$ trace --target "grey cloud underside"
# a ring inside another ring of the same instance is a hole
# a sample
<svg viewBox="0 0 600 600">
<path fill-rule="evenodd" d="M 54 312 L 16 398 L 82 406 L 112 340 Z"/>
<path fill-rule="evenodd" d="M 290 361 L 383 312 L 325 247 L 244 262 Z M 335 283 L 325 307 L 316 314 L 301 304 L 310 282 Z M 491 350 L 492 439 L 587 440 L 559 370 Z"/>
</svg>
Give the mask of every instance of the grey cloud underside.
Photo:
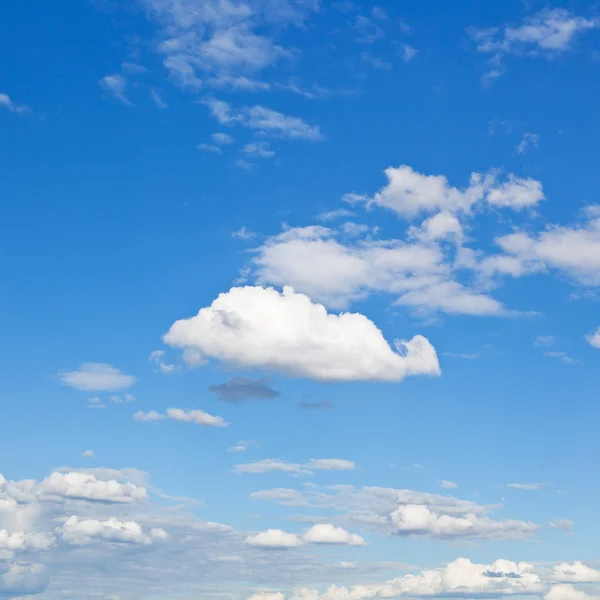
<svg viewBox="0 0 600 600">
<path fill-rule="evenodd" d="M 237 403 L 252 399 L 274 399 L 280 396 L 280 392 L 270 387 L 270 381 L 265 379 L 251 379 L 239 376 L 234 376 L 228 381 L 221 384 L 209 386 L 208 391 L 216 395 L 221 402 Z"/>
</svg>

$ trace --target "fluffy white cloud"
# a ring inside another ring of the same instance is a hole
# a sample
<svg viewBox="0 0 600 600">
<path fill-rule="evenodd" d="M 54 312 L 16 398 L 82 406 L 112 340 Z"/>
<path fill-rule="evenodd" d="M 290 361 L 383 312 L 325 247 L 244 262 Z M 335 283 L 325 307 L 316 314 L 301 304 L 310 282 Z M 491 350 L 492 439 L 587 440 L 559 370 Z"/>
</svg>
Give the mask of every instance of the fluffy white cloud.
<svg viewBox="0 0 600 600">
<path fill-rule="evenodd" d="M 593 598 L 581 590 L 576 590 L 573 586 L 566 584 L 559 584 L 551 587 L 544 596 L 544 600 L 590 600 Z"/>
<path fill-rule="evenodd" d="M 18 531 L 16 532 L 10 532 L 5 529 L 0 529 L 0 560 L 14 557 L 14 553 L 29 550 L 45 550 L 51 547 L 54 543 L 54 538 L 49 533 L 25 532 Z"/>
<path fill-rule="evenodd" d="M 58 377 L 62 384 L 84 391 L 117 391 L 126 389 L 134 385 L 138 379 L 134 376 L 123 374 L 119 369 L 109 364 L 88 362 L 81 365 L 77 370 L 59 372 Z"/>
<path fill-rule="evenodd" d="M 551 575 L 551 580 L 563 583 L 589 583 L 600 582 L 600 571 L 592 568 L 579 561 L 575 561 L 571 563 L 561 563 L 553 567 Z"/>
<path fill-rule="evenodd" d="M 505 181 L 499 181 L 498 173 L 491 171 L 486 174 L 473 173 L 466 188 L 460 189 L 450 185 L 446 177 L 442 175 L 427 175 L 417 172 L 407 165 L 396 167 L 388 167 L 384 172 L 388 180 L 387 185 L 372 196 L 348 194 L 344 197 L 349 203 L 364 202 L 368 206 L 376 205 L 391 210 L 404 217 L 413 218 L 422 213 L 434 213 L 442 211 L 468 213 L 475 204 L 485 202 L 493 206 L 518 210 L 533 206 L 545 198 L 540 182 L 532 179 L 525 179 L 509 174 Z"/>
<path fill-rule="evenodd" d="M 226 427 L 230 425 L 222 417 L 211 415 L 204 411 L 198 409 L 186 411 L 179 408 L 168 408 L 165 415 L 152 410 L 147 412 L 139 411 L 133 415 L 134 420 L 142 422 L 153 422 L 168 419 L 184 422 L 192 423 L 203 426 L 222 427 Z"/>
<path fill-rule="evenodd" d="M 120 543 L 142 544 L 147 545 L 156 540 L 166 539 L 168 535 L 162 528 L 153 528 L 148 535 L 144 533 L 141 526 L 136 521 L 121 521 L 113 516 L 104 521 L 100 521 L 93 519 L 81 519 L 74 515 L 67 518 L 61 527 L 57 528 L 57 532 L 61 534 L 63 539 L 70 544 L 86 545 L 97 539 L 109 542 Z"/>
<path fill-rule="evenodd" d="M 129 482 L 121 483 L 115 479 L 103 480 L 97 478 L 94 474 L 85 472 L 54 472 L 40 483 L 39 488 L 42 495 L 48 497 L 59 497 L 92 501 L 115 503 L 133 503 L 147 499 L 147 489 Z"/>
<path fill-rule="evenodd" d="M 535 525 L 521 521 L 497 521 L 472 513 L 457 516 L 438 512 L 425 505 L 407 504 L 399 507 L 389 515 L 396 534 L 403 535 L 430 536 L 444 539 L 461 538 L 516 539 L 533 535 L 537 529 Z"/>
<path fill-rule="evenodd" d="M 302 545 L 302 539 L 297 535 L 278 529 L 268 529 L 270 530 L 246 537 L 246 542 L 248 545 L 260 548 L 277 549 L 294 548 Z"/>
<path fill-rule="evenodd" d="M 269 472 L 282 472 L 300 475 L 312 475 L 314 470 L 333 471 L 342 471 L 353 470 L 356 464 L 350 460 L 330 458 L 332 459 L 311 459 L 305 463 L 294 463 L 278 460 L 280 459 L 266 459 L 249 463 L 236 465 L 233 470 L 237 473 L 262 474 Z"/>
<path fill-rule="evenodd" d="M 307 296 L 297 293 L 290 287 L 284 287 L 283 292 L 268 288 L 246 286 L 222 294 L 209 306 L 200 310 L 197 316 L 175 322 L 163 339 L 170 346 L 196 349 L 205 356 L 243 367 L 255 367 L 282 372 L 288 375 L 326 381 L 399 381 L 408 375 L 438 375 L 440 371 L 435 349 L 425 337 L 418 335 L 407 341 L 396 341 L 394 352 L 374 323 L 359 313 L 329 314 L 322 305 L 312 303 Z"/>
<path fill-rule="evenodd" d="M 48 580 L 48 570 L 41 564 L 27 564 L 15 562 L 7 565 L 8 568 L 4 568 L 4 565 L 0 564 L 0 598 L 5 598 L 10 599 L 20 597 L 24 597 L 30 594 L 37 594 L 42 592 L 46 587 Z"/>
<path fill-rule="evenodd" d="M 301 536 L 283 531 L 278 529 L 272 529 L 246 537 L 246 543 L 255 547 L 270 549 L 278 549 L 295 548 L 305 544 L 322 544 L 359 546 L 364 544 L 364 539 L 359 535 L 350 533 L 341 527 L 337 527 L 331 524 L 318 524 L 311 527 Z"/>
<path fill-rule="evenodd" d="M 586 338 L 589 344 L 595 348 L 600 348 L 600 326 L 599 328 L 587 335 Z"/>
<path fill-rule="evenodd" d="M 327 544 L 341 544 L 359 546 L 364 544 L 364 540 L 360 535 L 350 533 L 344 529 L 330 524 L 316 524 L 304 533 L 303 539 L 306 543 Z"/>
<path fill-rule="evenodd" d="M 488 275 L 500 274 L 518 277 L 548 269 L 555 269 L 568 275 L 578 283 L 585 286 L 600 286 L 600 213 L 591 206 L 584 214 L 585 219 L 582 224 L 573 226 L 551 226 L 536 235 L 519 231 L 497 238 L 496 242 L 505 254 L 489 256 L 482 260 L 477 268 Z"/>
</svg>

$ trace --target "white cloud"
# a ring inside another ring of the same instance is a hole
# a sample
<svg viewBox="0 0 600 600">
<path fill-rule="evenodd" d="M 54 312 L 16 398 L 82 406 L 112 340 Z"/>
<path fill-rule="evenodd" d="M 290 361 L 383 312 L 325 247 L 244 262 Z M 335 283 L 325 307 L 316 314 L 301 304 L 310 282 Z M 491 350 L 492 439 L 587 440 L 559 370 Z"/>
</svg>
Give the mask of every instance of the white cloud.
<svg viewBox="0 0 600 600">
<path fill-rule="evenodd" d="M 24 114 L 30 112 L 30 108 L 25 105 L 19 105 L 15 104 L 9 95 L 5 93 L 0 93 L 0 108 L 3 108 L 11 112 L 19 114 Z"/>
<path fill-rule="evenodd" d="M 278 529 L 268 529 L 270 530 L 246 537 L 246 542 L 248 545 L 260 548 L 277 549 L 295 548 L 302 545 L 302 541 L 300 537 L 294 534 Z"/>
<path fill-rule="evenodd" d="M 158 371 L 164 374 L 172 374 L 178 371 L 180 369 L 177 365 L 165 362 L 164 358 L 165 356 L 165 350 L 155 350 L 151 352 L 149 358 L 149 362 L 155 366 Z"/>
<path fill-rule="evenodd" d="M 168 104 L 156 90 L 152 89 L 149 91 L 151 92 L 151 96 L 156 106 L 160 109 L 166 109 L 170 106 Z"/>
<path fill-rule="evenodd" d="M 573 358 L 563 351 L 549 351 L 545 352 L 545 356 L 558 359 L 559 360 L 566 364 L 571 365 L 579 363 L 579 361 Z"/>
<path fill-rule="evenodd" d="M 110 75 L 107 75 L 100 79 L 99 84 L 103 91 L 113 97 L 126 106 L 133 106 L 129 99 L 124 95 L 127 87 L 127 79 L 121 75 L 115 74 Z"/>
<path fill-rule="evenodd" d="M 27 564 L 15 562 L 7 564 L 7 568 L 0 564 L 0 597 L 13 598 L 22 598 L 27 595 L 32 594 L 39 594 L 46 588 L 48 581 L 48 571 L 44 565 L 40 564 Z"/>
<path fill-rule="evenodd" d="M 551 580 L 563 583 L 591 583 L 600 582 L 600 571 L 592 568 L 579 561 L 575 561 L 571 563 L 561 563 L 553 567 L 551 575 Z"/>
<path fill-rule="evenodd" d="M 242 367 L 254 367 L 277 371 L 292 376 L 310 378 L 323 381 L 400 381 L 407 375 L 438 375 L 440 371 L 435 350 L 426 338 L 418 335 L 407 341 L 395 341 L 395 352 L 374 324 L 361 313 L 328 314 L 322 305 L 312 303 L 308 297 L 286 286 L 281 293 L 275 289 L 248 286 L 223 293 L 208 307 L 201 309 L 197 316 L 175 322 L 164 337 L 165 343 L 175 347 L 196 349 L 205 356 Z"/>
<path fill-rule="evenodd" d="M 308 529 L 304 534 L 300 536 L 277 529 L 272 529 L 246 537 L 246 543 L 252 546 L 268 549 L 280 549 L 295 548 L 307 544 L 344 545 L 359 546 L 364 544 L 364 540 L 361 536 L 350 533 L 344 529 L 330 524 L 317 524 Z"/>
<path fill-rule="evenodd" d="M 249 463 L 235 465 L 234 470 L 237 473 L 260 474 L 271 472 L 281 472 L 302 475 L 312 475 L 315 470 L 328 471 L 342 471 L 353 470 L 355 467 L 355 463 L 349 460 L 332 458 L 334 459 L 311 459 L 305 463 L 294 463 L 283 461 L 276 459 L 266 459 Z"/>
<path fill-rule="evenodd" d="M 203 426 L 222 427 L 228 427 L 229 425 L 222 417 L 212 415 L 204 411 L 198 409 L 186 411 L 179 408 L 169 408 L 164 415 L 152 410 L 147 412 L 139 411 L 133 415 L 134 420 L 142 422 L 154 422 L 168 419 L 195 424 Z"/>
<path fill-rule="evenodd" d="M 573 528 L 575 524 L 574 522 L 568 519 L 555 519 L 548 523 L 551 528 L 555 529 L 559 529 L 566 533 L 571 533 Z"/>
<path fill-rule="evenodd" d="M 409 62 L 413 60 L 419 52 L 414 47 L 409 44 L 402 44 L 402 51 L 401 55 L 404 62 Z"/>
<path fill-rule="evenodd" d="M 247 441 L 243 440 L 232 446 L 228 448 L 228 452 L 232 452 L 237 453 L 242 452 L 246 452 L 248 449 L 258 447 L 258 444 L 254 441 L 251 440 Z"/>
<path fill-rule="evenodd" d="M 166 539 L 167 535 L 163 529 L 157 528 L 151 530 L 149 534 L 144 533 L 141 526 L 136 521 L 121 521 L 113 516 L 104 521 L 100 521 L 93 519 L 81 519 L 74 515 L 66 519 L 63 525 L 56 530 L 68 544 L 86 545 L 98 540 L 115 543 L 143 544 L 147 545 L 156 540 Z"/>
<path fill-rule="evenodd" d="M 525 154 L 530 147 L 539 147 L 539 135 L 531 133 L 525 133 L 521 141 L 516 148 L 516 152 L 519 154 Z"/>
<path fill-rule="evenodd" d="M 345 200 L 351 203 L 364 202 L 368 207 L 375 205 L 391 210 L 404 217 L 413 218 L 422 213 L 432 213 L 440 211 L 457 212 L 468 212 L 477 203 L 486 202 L 492 206 L 512 208 L 518 210 L 535 205 L 544 199 L 541 183 L 532 179 L 523 179 L 509 173 L 505 181 L 499 181 L 499 173 L 491 171 L 486 174 L 472 173 L 468 187 L 461 189 L 449 185 L 447 178 L 442 175 L 427 175 L 416 172 L 410 166 L 402 165 L 398 167 L 390 167 L 384 170 L 388 184 L 373 195 L 346 194 Z"/>
<path fill-rule="evenodd" d="M 456 483 L 453 482 L 448 480 L 443 480 L 439 482 L 441 487 L 445 489 L 456 489 L 457 487 Z"/>
<path fill-rule="evenodd" d="M 198 150 L 218 154 L 222 154 L 223 152 L 220 146 L 213 144 L 199 143 L 196 147 Z"/>
<path fill-rule="evenodd" d="M 96 456 L 93 450 L 85 450 L 82 455 L 83 457 L 90 458 L 96 458 Z"/>
<path fill-rule="evenodd" d="M 531 536 L 537 528 L 532 524 L 518 521 L 495 521 L 487 517 L 471 513 L 456 516 L 437 512 L 426 505 L 406 504 L 399 507 L 389 515 L 396 534 L 403 535 L 428 536 L 445 539 L 468 538 L 499 539 L 517 539 Z"/>
<path fill-rule="evenodd" d="M 586 339 L 591 346 L 595 348 L 600 348 L 600 327 L 586 336 Z"/>
<path fill-rule="evenodd" d="M 245 145 L 242 150 L 244 153 L 252 157 L 261 158 L 271 158 L 275 156 L 275 152 L 271 148 L 269 143 L 265 142 L 250 142 Z"/>
<path fill-rule="evenodd" d="M 552 586 L 544 596 L 544 600 L 590 600 L 593 598 L 581 590 L 576 590 L 573 586 L 566 584 L 559 584 Z"/>
<path fill-rule="evenodd" d="M 475 42 L 478 51 L 490 55 L 490 67 L 488 72 L 484 77 L 488 82 L 502 75 L 505 70 L 504 60 L 506 55 L 537 56 L 543 56 L 550 58 L 571 49 L 574 41 L 580 34 L 599 25 L 599 21 L 575 15 L 563 8 L 544 9 L 532 16 L 526 18 L 522 24 L 515 26 L 495 27 L 484 29 L 471 28 L 470 33 Z"/>
<path fill-rule="evenodd" d="M 287 488 L 276 488 L 268 490 L 261 490 L 250 494 L 250 499 L 270 501 L 285 506 L 303 506 L 309 503 L 304 498 L 301 493 L 296 490 Z"/>
<path fill-rule="evenodd" d="M 415 598 L 440 597 L 460 598 L 495 597 L 531 594 L 541 594 L 545 589 L 534 569 L 533 565 L 526 563 L 517 563 L 502 559 L 490 564 L 476 564 L 465 558 L 459 558 L 443 567 L 435 569 L 427 569 L 415 574 L 407 574 L 382 583 L 370 583 L 363 585 L 355 585 L 350 588 L 332 585 L 323 594 L 314 589 L 297 589 L 289 600 L 362 600 L 375 597 L 380 598 L 409 597 Z"/>
<path fill-rule="evenodd" d="M 129 482 L 121 483 L 115 479 L 103 480 L 97 478 L 94 474 L 87 472 L 54 472 L 40 483 L 40 493 L 46 497 L 58 497 L 101 502 L 128 504 L 145 500 L 148 494 L 145 488 Z"/>
<path fill-rule="evenodd" d="M 268 136 L 277 138 L 300 139 L 311 141 L 320 141 L 324 139 L 319 127 L 308 124 L 300 118 L 286 115 L 271 109 L 258 105 L 243 108 L 238 110 L 233 108 L 226 102 L 212 98 L 206 98 L 202 102 L 207 105 L 212 115 L 222 124 L 227 125 L 238 124 Z"/>
<path fill-rule="evenodd" d="M 52 535 L 46 533 L 24 532 L 10 532 L 5 529 L 0 529 L 0 561 L 13 558 L 14 554 L 20 552 L 40 550 L 46 550 L 52 546 L 55 540 Z"/>
<path fill-rule="evenodd" d="M 538 482 L 534 483 L 511 483 L 507 484 L 507 487 L 526 491 L 536 491 L 544 488 L 548 486 L 548 483 L 542 482 Z"/>
<path fill-rule="evenodd" d="M 96 363 L 88 362 L 81 365 L 78 370 L 70 371 L 63 371 L 58 374 L 58 378 L 62 384 L 84 391 L 117 391 L 126 389 L 134 385 L 138 379 L 135 376 L 127 375 L 123 373 L 117 368 L 105 363 Z"/>
<path fill-rule="evenodd" d="M 307 543 L 324 544 L 342 544 L 346 545 L 359 546 L 364 544 L 364 540 L 360 535 L 350 533 L 344 529 L 330 524 L 317 524 L 306 531 L 303 536 L 303 540 Z"/>
<path fill-rule="evenodd" d="M 214 143 L 220 145 L 229 145 L 234 143 L 234 138 L 226 133 L 212 133 L 211 137 Z"/>
</svg>

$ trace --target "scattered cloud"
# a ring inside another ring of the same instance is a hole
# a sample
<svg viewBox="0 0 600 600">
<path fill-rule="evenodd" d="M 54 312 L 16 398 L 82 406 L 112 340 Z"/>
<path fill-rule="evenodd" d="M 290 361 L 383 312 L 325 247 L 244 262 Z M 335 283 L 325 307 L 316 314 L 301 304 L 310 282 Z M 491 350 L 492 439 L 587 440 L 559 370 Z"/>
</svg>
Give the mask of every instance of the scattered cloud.
<svg viewBox="0 0 600 600">
<path fill-rule="evenodd" d="M 228 452 L 235 452 L 233 453 L 245 452 L 249 449 L 258 447 L 258 444 L 254 441 L 251 440 L 247 441 L 241 440 L 237 444 L 233 446 L 228 448 Z"/>
<path fill-rule="evenodd" d="M 221 132 L 217 133 L 212 133 L 211 137 L 214 143 L 222 146 L 227 145 L 233 144 L 235 140 L 231 135 L 224 133 Z"/>
<path fill-rule="evenodd" d="M 222 384 L 212 385 L 208 388 L 208 391 L 215 394 L 221 402 L 238 403 L 252 399 L 273 399 L 280 396 L 280 392 L 270 387 L 270 381 L 265 379 L 251 379 L 239 376 L 234 376 L 228 381 Z"/>
<path fill-rule="evenodd" d="M 586 336 L 586 339 L 591 346 L 595 348 L 600 348 L 600 327 Z"/>
<path fill-rule="evenodd" d="M 478 52 L 490 55 L 489 70 L 484 77 L 488 81 L 495 79 L 505 72 L 505 59 L 506 55 L 530 56 L 543 56 L 549 58 L 572 49 L 575 39 L 584 32 L 598 26 L 600 22 L 596 19 L 589 19 L 575 15 L 563 8 L 542 9 L 533 16 L 528 17 L 519 25 L 512 25 L 482 29 L 472 28 L 468 31 L 475 42 Z"/>
<path fill-rule="evenodd" d="M 294 140 L 301 139 L 309 141 L 320 141 L 325 139 L 319 127 L 308 124 L 300 118 L 286 115 L 271 109 L 258 105 L 250 107 L 244 107 L 240 110 L 234 109 L 226 102 L 212 98 L 204 98 L 203 103 L 208 106 L 212 116 L 224 125 L 232 125 L 237 124 L 255 131 L 259 134 L 276 138 L 282 138 Z"/>
<path fill-rule="evenodd" d="M 243 147 L 242 151 L 247 155 L 251 157 L 260 158 L 271 158 L 275 156 L 275 152 L 271 148 L 269 142 L 249 142 Z"/>
<path fill-rule="evenodd" d="M 152 89 L 150 90 L 151 96 L 156 106 L 160 109 L 165 109 L 170 108 L 168 104 L 156 90 Z"/>
<path fill-rule="evenodd" d="M 461 353 L 449 352 L 445 352 L 441 355 L 446 356 L 453 358 L 469 360 L 473 360 L 478 358 L 481 356 L 477 353 Z"/>
<path fill-rule="evenodd" d="M 426 338 L 418 335 L 407 341 L 396 341 L 393 350 L 373 323 L 363 315 L 357 313 L 329 314 L 322 305 L 315 304 L 305 295 L 297 293 L 290 287 L 284 287 L 282 293 L 270 287 L 237 287 L 221 295 L 208 307 L 202 308 L 195 317 L 176 321 L 164 337 L 164 342 L 171 346 L 198 350 L 202 355 L 241 367 L 252 367 L 275 371 L 291 376 L 306 377 L 322 381 L 399 381 L 408 375 L 440 375 L 436 351 Z"/>
<path fill-rule="evenodd" d="M 9 95 L 5 93 L 0 93 L 0 107 L 17 114 L 24 114 L 29 113 L 32 111 L 28 106 L 15 104 Z"/>
<path fill-rule="evenodd" d="M 93 450 L 85 450 L 82 454 L 83 457 L 90 458 L 96 458 L 96 456 Z"/>
<path fill-rule="evenodd" d="M 196 146 L 197 150 L 218 154 L 223 154 L 223 152 L 220 146 L 213 144 L 201 143 Z"/>
<path fill-rule="evenodd" d="M 127 87 L 127 81 L 124 76 L 117 74 L 110 74 L 112 75 L 107 75 L 100 79 L 99 84 L 103 91 L 117 100 L 122 104 L 126 106 L 133 106 L 129 99 L 124 95 Z"/>
<path fill-rule="evenodd" d="M 564 583 L 591 583 L 600 582 L 600 571 L 592 568 L 579 561 L 575 561 L 571 563 L 565 563 L 565 562 L 555 565 L 552 570 L 551 577 L 553 581 Z"/>
<path fill-rule="evenodd" d="M 390 62 L 379 56 L 374 55 L 370 52 L 362 52 L 360 56 L 363 63 L 376 70 L 390 70 L 394 66 Z"/>
<path fill-rule="evenodd" d="M 177 421 L 191 423 L 203 426 L 220 427 L 227 427 L 230 425 L 221 416 L 214 416 L 204 411 L 198 409 L 186 411 L 179 408 L 169 408 L 164 414 L 153 411 L 144 412 L 140 411 L 136 412 L 133 417 L 135 421 L 146 422 L 154 422 L 169 419 Z"/>
<path fill-rule="evenodd" d="M 536 491 L 544 488 L 548 486 L 548 483 L 542 482 L 537 482 L 535 483 L 511 483 L 507 484 L 507 487 L 520 490 L 529 491 Z"/>
<path fill-rule="evenodd" d="M 555 336 L 551 336 L 547 335 L 549 336 L 538 336 L 535 338 L 534 345 L 540 347 L 546 347 L 551 346 L 556 342 L 556 338 Z"/>
<path fill-rule="evenodd" d="M 409 44 L 403 44 L 401 54 L 403 61 L 407 63 L 413 60 L 417 56 L 418 52 L 414 47 Z"/>
<path fill-rule="evenodd" d="M 266 459 L 250 463 L 235 465 L 234 472 L 241 474 L 262 474 L 270 472 L 282 472 L 297 475 L 313 475 L 315 470 L 326 471 L 344 471 L 353 470 L 355 467 L 355 463 L 346 459 L 312 459 L 305 463 L 293 463 L 284 461 L 277 459 Z"/>
<path fill-rule="evenodd" d="M 180 369 L 177 365 L 165 362 L 164 358 L 166 354 L 164 350 L 155 350 L 151 352 L 148 360 L 160 373 L 167 374 L 172 374 L 178 371 Z"/>
<path fill-rule="evenodd" d="M 545 352 L 545 356 L 557 359 L 564 363 L 569 365 L 578 364 L 580 361 L 577 360 L 568 355 L 568 353 L 563 351 L 549 351 Z"/>
<path fill-rule="evenodd" d="M 63 371 L 58 374 L 58 379 L 62 384 L 79 390 L 91 392 L 96 391 L 118 391 L 126 389 L 134 385 L 138 379 L 134 376 L 123 374 L 118 368 L 106 363 L 98 363 L 88 362 L 81 365 L 78 370 L 70 371 Z"/>
<path fill-rule="evenodd" d="M 231 233 L 232 237 L 245 240 L 253 239 L 256 235 L 255 233 L 250 231 L 244 226 L 243 226 L 238 230 L 237 230 Z"/>
<path fill-rule="evenodd" d="M 264 549 L 283 549 L 296 548 L 305 544 L 342 545 L 359 546 L 364 544 L 364 539 L 359 535 L 350 533 L 344 529 L 330 524 L 318 524 L 313 526 L 302 535 L 298 535 L 290 533 L 277 529 L 272 529 L 250 536 L 246 539 L 246 543 L 252 546 Z"/>
<path fill-rule="evenodd" d="M 571 533 L 574 526 L 574 522 L 568 519 L 556 519 L 550 522 L 549 521 L 549 526 L 554 529 L 559 529 L 567 533 Z"/>
<path fill-rule="evenodd" d="M 525 154 L 530 148 L 539 146 L 539 135 L 531 133 L 525 133 L 523 138 L 516 148 L 517 154 Z"/>
<path fill-rule="evenodd" d="M 439 482 L 440 486 L 441 487 L 445 489 L 455 489 L 458 487 L 457 486 L 454 482 L 446 480 L 443 480 Z"/>
</svg>

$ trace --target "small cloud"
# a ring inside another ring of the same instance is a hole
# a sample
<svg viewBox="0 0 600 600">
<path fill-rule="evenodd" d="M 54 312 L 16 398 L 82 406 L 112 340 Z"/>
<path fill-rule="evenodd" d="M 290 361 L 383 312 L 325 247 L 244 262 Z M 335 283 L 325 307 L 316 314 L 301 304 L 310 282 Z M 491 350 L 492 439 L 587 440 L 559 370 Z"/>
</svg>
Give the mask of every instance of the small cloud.
<svg viewBox="0 0 600 600">
<path fill-rule="evenodd" d="M 520 490 L 527 491 L 536 491 L 545 488 L 550 484 L 543 482 L 538 482 L 536 483 L 513 483 L 507 484 L 507 487 Z"/>
<path fill-rule="evenodd" d="M 228 452 L 235 452 L 233 453 L 245 452 L 249 449 L 258 447 L 258 444 L 254 441 L 250 440 L 246 441 L 241 440 L 237 444 L 233 446 L 228 448 Z"/>
<path fill-rule="evenodd" d="M 549 526 L 554 529 L 558 529 L 570 534 L 574 526 L 574 522 L 568 519 L 556 519 L 549 522 Z"/>
<path fill-rule="evenodd" d="M 85 450 L 82 454 L 83 457 L 90 458 L 96 458 L 96 456 L 93 450 Z"/>
<path fill-rule="evenodd" d="M 135 397 L 131 394 L 126 394 L 123 396 L 114 395 L 110 396 L 110 401 L 115 404 L 123 404 L 133 402 L 135 401 Z"/>
<path fill-rule="evenodd" d="M 164 361 L 165 351 L 163 350 L 156 350 L 150 353 L 149 362 L 155 365 L 156 369 L 160 372 L 164 374 L 170 374 L 174 373 L 179 370 L 178 366 L 174 364 L 167 363 Z"/>
<path fill-rule="evenodd" d="M 156 90 L 152 89 L 151 90 L 151 96 L 156 105 L 159 109 L 166 109 L 169 107 L 168 103 L 163 100 L 161 96 Z"/>
<path fill-rule="evenodd" d="M 140 74 L 147 73 L 148 69 L 145 67 L 136 63 L 128 62 L 127 61 L 122 63 L 122 69 L 127 72 L 135 74 Z"/>
<path fill-rule="evenodd" d="M 252 166 L 247 160 L 243 159 L 238 159 L 234 162 L 234 166 L 235 166 L 242 169 L 247 171 L 251 171 L 252 170 Z"/>
<path fill-rule="evenodd" d="M 516 148 L 516 154 L 525 154 L 530 147 L 539 147 L 539 134 L 525 133 L 523 138 Z"/>
<path fill-rule="evenodd" d="M 392 68 L 392 64 L 381 57 L 375 56 L 368 52 L 362 52 L 361 55 L 361 60 L 366 64 L 376 70 L 388 70 Z"/>
<path fill-rule="evenodd" d="M 443 480 L 439 482 L 440 486 L 445 489 L 455 489 L 458 487 L 457 484 L 451 481 L 447 480 Z"/>
<path fill-rule="evenodd" d="M 568 353 L 561 351 L 551 351 L 545 353 L 545 356 L 551 357 L 560 360 L 565 364 L 571 365 L 580 363 L 580 361 L 569 356 Z"/>
<path fill-rule="evenodd" d="M 127 80 L 122 75 L 114 74 L 112 75 L 107 75 L 100 79 L 99 84 L 104 92 L 116 99 L 124 105 L 132 107 L 133 105 L 124 94 L 127 86 Z"/>
<path fill-rule="evenodd" d="M 225 133 L 212 133 L 211 138 L 215 144 L 222 145 L 228 145 L 233 144 L 235 140 L 232 136 Z"/>
<path fill-rule="evenodd" d="M 31 112 L 30 108 L 25 105 L 19 105 L 14 103 L 9 95 L 5 93 L 0 93 L 0 107 L 17 114 L 25 114 Z"/>
<path fill-rule="evenodd" d="M 587 342 L 593 347 L 596 348 L 600 348 L 600 326 L 599 328 L 587 335 L 586 338 Z"/>
<path fill-rule="evenodd" d="M 251 399 L 272 399 L 281 396 L 279 392 L 270 387 L 270 381 L 266 379 L 260 379 L 254 380 L 238 376 L 234 376 L 228 381 L 222 384 L 210 386 L 207 391 L 216 394 L 220 402 L 237 403 Z"/>
<path fill-rule="evenodd" d="M 259 158 L 271 158 L 275 156 L 275 152 L 270 148 L 270 144 L 267 142 L 252 142 L 245 145 L 242 151 L 249 156 Z"/>
<path fill-rule="evenodd" d="M 346 209 L 342 208 L 318 214 L 316 218 L 321 221 L 331 221 L 340 218 L 345 218 L 355 216 L 355 213 Z"/>
<path fill-rule="evenodd" d="M 555 336 L 551 336 L 547 335 L 549 336 L 538 336 L 535 338 L 534 345 L 540 347 L 547 347 L 553 345 L 556 341 L 556 340 Z"/>
<path fill-rule="evenodd" d="M 58 374 L 58 378 L 61 384 L 83 391 L 117 391 L 129 388 L 136 383 L 137 379 L 135 376 L 127 375 L 123 373 L 118 369 L 107 363 L 96 363 L 88 362 L 81 365 L 78 370 L 70 371 L 63 371 Z"/>
<path fill-rule="evenodd" d="M 223 154 L 221 147 L 213 144 L 201 143 L 195 147 L 199 150 L 204 152 L 208 152 L 218 154 Z"/>
<path fill-rule="evenodd" d="M 154 422 L 169 419 L 177 421 L 191 423 L 203 426 L 222 427 L 228 427 L 229 423 L 225 422 L 223 418 L 219 416 L 214 416 L 204 411 L 198 409 L 186 411 L 179 408 L 168 408 L 165 415 L 152 410 L 147 412 L 139 411 L 133 415 L 133 419 L 140 422 Z"/>
<path fill-rule="evenodd" d="M 408 63 L 414 59 L 419 52 L 412 46 L 408 44 L 404 44 L 402 47 L 402 51 L 401 55 L 404 62 Z"/>
<path fill-rule="evenodd" d="M 299 404 L 299 406 L 304 409 L 315 410 L 329 409 L 333 408 L 333 404 L 328 401 L 320 401 L 314 402 L 308 401 L 304 401 Z"/>
<path fill-rule="evenodd" d="M 255 233 L 247 230 L 245 226 L 243 226 L 238 230 L 231 233 L 232 237 L 247 240 L 254 238 L 256 235 Z"/>
</svg>

